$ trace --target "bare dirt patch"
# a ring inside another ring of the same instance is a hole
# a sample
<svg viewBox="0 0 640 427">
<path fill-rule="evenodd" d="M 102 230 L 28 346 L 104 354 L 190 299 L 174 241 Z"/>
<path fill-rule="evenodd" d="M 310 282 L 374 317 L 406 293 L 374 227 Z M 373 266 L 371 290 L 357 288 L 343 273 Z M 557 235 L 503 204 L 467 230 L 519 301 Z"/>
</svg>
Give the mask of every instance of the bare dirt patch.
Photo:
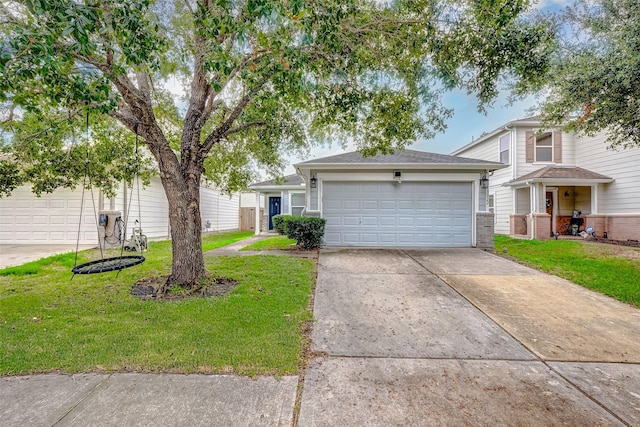
<svg viewBox="0 0 640 427">
<path fill-rule="evenodd" d="M 234 289 L 239 283 L 235 280 L 230 278 L 218 277 L 208 278 L 204 284 L 193 291 L 189 291 L 177 288 L 166 287 L 166 277 L 157 277 L 140 280 L 131 287 L 131 295 L 143 299 L 155 299 L 174 300 L 189 297 L 218 297 L 226 295 Z"/>
<path fill-rule="evenodd" d="M 615 257 L 624 258 L 640 262 L 640 248 L 616 244 L 611 244 L 603 242 L 585 242 L 585 248 L 588 252 L 609 257 Z"/>
</svg>

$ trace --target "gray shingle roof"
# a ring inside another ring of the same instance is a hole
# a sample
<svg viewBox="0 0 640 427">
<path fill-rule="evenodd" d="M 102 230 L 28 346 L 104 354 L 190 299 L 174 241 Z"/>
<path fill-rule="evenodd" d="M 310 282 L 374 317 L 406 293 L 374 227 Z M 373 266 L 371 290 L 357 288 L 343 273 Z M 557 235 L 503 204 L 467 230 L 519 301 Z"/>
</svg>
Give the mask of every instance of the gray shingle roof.
<svg viewBox="0 0 640 427">
<path fill-rule="evenodd" d="M 594 172 L 578 167 L 567 167 L 547 166 L 543 168 L 517 178 L 507 183 L 507 185 L 522 182 L 536 180 L 543 180 L 557 179 L 558 181 L 567 180 L 586 180 L 609 181 L 613 178 Z"/>
<path fill-rule="evenodd" d="M 397 151 L 392 154 L 378 154 L 372 157 L 365 157 L 359 152 L 355 151 L 298 163 L 298 165 L 333 164 L 437 164 L 490 164 L 501 165 L 500 163 L 462 157 L 412 150 L 404 150 L 402 151 Z"/>
<path fill-rule="evenodd" d="M 296 174 L 292 174 L 284 177 L 285 178 L 275 178 L 270 180 L 252 184 L 251 183 L 250 187 L 257 187 L 272 186 L 276 187 L 281 186 L 300 186 L 304 183 L 303 178 Z"/>
</svg>

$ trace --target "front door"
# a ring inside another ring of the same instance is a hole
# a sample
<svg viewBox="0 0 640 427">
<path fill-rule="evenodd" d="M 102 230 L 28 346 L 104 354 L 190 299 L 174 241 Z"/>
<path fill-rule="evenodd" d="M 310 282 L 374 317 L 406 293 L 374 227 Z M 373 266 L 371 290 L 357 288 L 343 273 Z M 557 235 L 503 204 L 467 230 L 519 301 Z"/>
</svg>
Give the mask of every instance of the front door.
<svg viewBox="0 0 640 427">
<path fill-rule="evenodd" d="M 273 221 L 272 223 L 273 216 L 278 215 L 281 213 L 281 197 L 270 197 L 269 200 L 269 230 L 273 230 Z"/>
</svg>

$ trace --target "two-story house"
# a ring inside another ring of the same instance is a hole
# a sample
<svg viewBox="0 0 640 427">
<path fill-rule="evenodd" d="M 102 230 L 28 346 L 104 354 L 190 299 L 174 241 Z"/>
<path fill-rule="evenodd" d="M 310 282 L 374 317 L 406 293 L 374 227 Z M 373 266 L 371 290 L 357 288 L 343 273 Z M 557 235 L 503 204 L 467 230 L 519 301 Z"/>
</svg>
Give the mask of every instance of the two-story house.
<svg viewBox="0 0 640 427">
<path fill-rule="evenodd" d="M 640 148 L 613 150 L 608 147 L 605 133 L 592 137 L 579 136 L 558 130 L 550 131 L 541 128 L 539 119 L 533 117 L 512 121 L 484 135 L 452 153 L 453 155 L 504 163 L 509 166 L 489 174 L 488 210 L 495 213 L 495 233 L 524 236 L 539 239 L 547 239 L 559 234 L 573 234 L 591 227 L 597 236 L 618 240 L 640 240 Z"/>
</svg>

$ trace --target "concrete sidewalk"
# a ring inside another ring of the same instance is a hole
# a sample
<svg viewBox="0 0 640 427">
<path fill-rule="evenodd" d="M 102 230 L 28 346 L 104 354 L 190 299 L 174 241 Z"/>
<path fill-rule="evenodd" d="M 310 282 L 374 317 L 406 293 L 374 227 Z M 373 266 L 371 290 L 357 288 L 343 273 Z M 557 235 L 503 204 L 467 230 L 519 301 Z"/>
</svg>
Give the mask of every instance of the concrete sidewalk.
<svg viewBox="0 0 640 427">
<path fill-rule="evenodd" d="M 24 377 L 0 377 L 0 425 L 4 427 L 18 426 L 137 426 L 291 426 L 293 418 L 293 411 L 298 383 L 298 376 L 288 376 L 277 379 L 270 377 L 259 377 L 255 379 L 230 375 L 195 375 L 122 373 L 118 374 L 39 375 Z"/>
</svg>

